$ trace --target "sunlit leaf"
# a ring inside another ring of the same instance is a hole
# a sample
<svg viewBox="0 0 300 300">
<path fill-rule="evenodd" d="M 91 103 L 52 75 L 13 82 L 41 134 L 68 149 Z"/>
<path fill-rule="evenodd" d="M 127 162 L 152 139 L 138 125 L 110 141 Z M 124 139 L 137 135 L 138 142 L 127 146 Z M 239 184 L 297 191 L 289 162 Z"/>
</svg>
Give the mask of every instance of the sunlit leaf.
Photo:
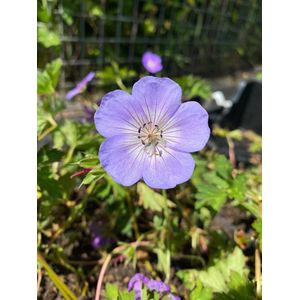
<svg viewBox="0 0 300 300">
<path fill-rule="evenodd" d="M 44 72 L 38 71 L 37 76 L 37 90 L 38 94 L 51 94 L 55 92 L 54 87 L 53 87 L 51 78 L 47 72 Z"/>
<path fill-rule="evenodd" d="M 83 180 L 80 185 L 80 188 L 83 185 L 87 185 L 92 183 L 93 182 L 97 181 L 104 177 L 105 173 L 101 166 L 100 166 L 87 173 L 87 174 Z"/>
<path fill-rule="evenodd" d="M 179 276 L 184 282 L 186 286 L 190 285 L 191 289 L 195 287 L 195 282 L 199 282 L 200 281 L 204 288 L 209 288 L 212 292 L 225 294 L 230 293 L 230 288 L 237 284 L 237 280 L 239 280 L 238 283 L 242 282 L 243 285 L 248 286 L 250 283 L 248 277 L 249 271 L 246 266 L 246 258 L 243 254 L 240 248 L 236 247 L 233 252 L 227 255 L 227 257 L 214 261 L 216 262 L 205 270 L 201 271 L 193 269 L 191 270 L 184 270 L 177 272 L 177 276 Z M 239 298 L 231 298 L 234 299 L 241 299 Z M 194 284 L 191 285 L 192 281 Z M 238 274 L 239 278 L 238 276 L 234 274 Z"/>
<path fill-rule="evenodd" d="M 195 207 L 199 210 L 202 206 L 207 205 L 211 206 L 215 211 L 219 211 L 221 208 L 225 203 L 227 198 L 227 194 L 225 190 L 220 189 L 213 185 L 209 184 L 202 184 L 198 186 L 199 190 L 197 194 L 195 195 L 197 200 Z"/>
<path fill-rule="evenodd" d="M 167 281 L 170 277 L 171 263 L 171 255 L 169 250 L 163 250 L 158 248 L 154 251 L 157 253 L 158 261 L 158 268 L 165 273 Z"/>
<path fill-rule="evenodd" d="M 197 96 L 203 98 L 201 99 L 209 100 L 211 96 L 212 92 L 211 87 L 208 82 L 201 78 L 197 76 L 190 75 L 186 75 L 175 79 L 176 82 L 182 87 L 183 93 L 184 98 L 190 98 L 195 97 Z"/>
<path fill-rule="evenodd" d="M 164 197 L 160 194 L 156 192 L 143 183 L 139 182 L 137 185 L 137 191 L 139 195 L 139 200 L 145 209 L 150 209 L 154 211 L 158 211 L 161 212 L 165 207 L 165 201 Z M 169 200 L 167 200 L 168 207 L 174 207 L 174 203 Z"/>
<path fill-rule="evenodd" d="M 55 89 L 57 85 L 60 75 L 60 73 L 62 65 L 62 60 L 59 58 L 52 61 L 52 62 L 47 64 L 45 68 L 45 70 L 51 79 L 52 87 Z"/>
<path fill-rule="evenodd" d="M 116 300 L 118 297 L 118 286 L 115 284 L 107 283 L 105 286 L 105 296 L 107 300 Z"/>
<path fill-rule="evenodd" d="M 221 177 L 225 179 L 229 179 L 231 176 L 232 167 L 229 160 L 223 155 L 216 155 L 215 163 L 215 167 L 217 172 Z"/>
<path fill-rule="evenodd" d="M 246 186 L 246 178 L 244 174 L 239 174 L 234 178 L 231 186 L 229 190 L 229 196 L 234 199 L 239 200 L 241 201 L 245 199 L 245 195 L 247 187 Z"/>
<path fill-rule="evenodd" d="M 213 299 L 213 295 L 211 289 L 203 287 L 203 286 L 200 280 L 197 284 L 196 288 L 191 292 L 189 300 L 209 300 Z"/>
<path fill-rule="evenodd" d="M 78 162 L 79 166 L 85 168 L 91 168 L 97 166 L 99 163 L 99 158 L 96 156 L 88 156 L 82 159 Z"/>
<path fill-rule="evenodd" d="M 59 35 L 55 32 L 48 29 L 45 23 L 39 23 L 37 35 L 37 39 L 40 44 L 47 48 L 60 45 L 60 39 Z"/>
</svg>

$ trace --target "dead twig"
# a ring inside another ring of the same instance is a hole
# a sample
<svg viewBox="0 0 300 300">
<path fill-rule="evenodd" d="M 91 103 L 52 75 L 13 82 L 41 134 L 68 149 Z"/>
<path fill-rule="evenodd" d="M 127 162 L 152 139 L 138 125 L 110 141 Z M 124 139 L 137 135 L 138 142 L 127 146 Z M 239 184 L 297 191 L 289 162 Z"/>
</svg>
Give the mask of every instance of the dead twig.
<svg viewBox="0 0 300 300">
<path fill-rule="evenodd" d="M 256 288 L 256 292 L 258 296 L 261 296 L 261 263 L 260 252 L 258 246 L 256 246 L 255 255 L 255 274 Z"/>
<path fill-rule="evenodd" d="M 42 269 L 40 268 L 38 273 L 37 284 L 37 293 L 38 293 L 41 283 L 43 274 L 42 273 Z"/>
<path fill-rule="evenodd" d="M 229 153 L 228 153 L 229 155 L 229 159 L 233 168 L 235 168 L 236 164 L 235 152 L 234 145 L 234 144 L 231 138 L 230 137 L 226 137 L 227 143 L 228 143 L 229 151 L 228 149 Z"/>
<path fill-rule="evenodd" d="M 97 284 L 95 300 L 100 300 L 101 298 L 101 289 L 103 280 L 105 273 L 106 270 L 108 266 L 110 261 L 111 261 L 112 256 L 110 253 L 106 258 L 103 264 L 99 275 Z"/>
</svg>

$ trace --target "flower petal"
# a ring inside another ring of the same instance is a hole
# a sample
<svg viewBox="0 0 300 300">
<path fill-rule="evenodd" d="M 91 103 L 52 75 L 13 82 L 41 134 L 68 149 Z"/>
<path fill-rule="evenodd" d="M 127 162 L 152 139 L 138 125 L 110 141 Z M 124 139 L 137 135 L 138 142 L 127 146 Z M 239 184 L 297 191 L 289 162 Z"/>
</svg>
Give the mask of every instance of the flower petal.
<svg viewBox="0 0 300 300">
<path fill-rule="evenodd" d="M 106 94 L 102 99 L 100 106 L 96 112 L 94 116 L 95 125 L 99 133 L 105 137 L 109 137 L 120 134 L 127 133 L 133 133 L 137 134 L 139 127 L 143 124 L 144 120 L 142 117 L 143 112 L 138 105 L 135 105 L 133 97 L 126 92 L 121 90 L 116 90 Z"/>
<path fill-rule="evenodd" d="M 167 146 L 173 149 L 180 151 L 189 152 L 193 152 L 201 150 L 206 144 L 209 138 L 210 134 L 210 130 L 208 124 L 208 114 L 204 108 L 198 103 L 193 101 L 191 101 L 182 104 L 170 121 L 162 128 L 163 132 L 163 135 L 167 142 Z"/>
<path fill-rule="evenodd" d="M 182 90 L 178 84 L 172 80 L 168 78 L 161 78 L 150 76 L 145 76 L 133 85 L 132 94 L 136 101 L 140 103 L 141 107 L 143 107 L 146 117 L 147 115 L 148 122 L 151 121 L 161 127 L 165 123 L 169 120 L 179 107 L 181 103 Z"/>
<path fill-rule="evenodd" d="M 145 159 L 143 174 L 143 178 L 146 184 L 152 188 L 165 189 L 174 188 L 178 184 L 185 182 L 191 177 L 194 169 L 195 164 L 191 154 L 177 151 L 170 149 L 164 149 L 161 156 L 154 155 Z"/>
<path fill-rule="evenodd" d="M 99 152 L 99 159 L 103 167 L 112 178 L 117 182 L 125 186 L 130 186 L 137 182 L 142 176 L 142 172 L 145 155 L 144 148 L 140 141 L 134 136 L 127 134 L 113 136 L 107 139 L 101 144 Z"/>
<path fill-rule="evenodd" d="M 160 293 L 167 292 L 171 291 L 170 290 L 170 287 L 161 281 L 160 280 L 156 280 L 150 279 L 148 283 L 146 284 L 150 291 L 156 291 Z"/>
<path fill-rule="evenodd" d="M 92 80 L 95 76 L 96 75 L 95 72 L 90 72 L 83 78 L 84 79 L 80 82 L 86 84 Z"/>
<path fill-rule="evenodd" d="M 81 93 L 81 88 L 77 86 L 75 88 L 71 90 L 66 94 L 66 98 L 68 101 L 72 100 L 75 96 Z"/>
</svg>

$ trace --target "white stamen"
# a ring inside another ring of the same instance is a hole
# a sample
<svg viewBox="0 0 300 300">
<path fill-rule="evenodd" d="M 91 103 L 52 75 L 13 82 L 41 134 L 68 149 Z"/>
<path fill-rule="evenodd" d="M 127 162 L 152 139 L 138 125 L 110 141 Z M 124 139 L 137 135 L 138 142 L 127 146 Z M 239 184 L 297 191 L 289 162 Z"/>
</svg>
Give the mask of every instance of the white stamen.
<svg viewBox="0 0 300 300">
<path fill-rule="evenodd" d="M 165 141 L 163 138 L 163 132 L 164 131 L 160 130 L 159 126 L 150 121 L 151 122 L 145 123 L 138 130 L 138 134 L 137 136 L 140 140 L 143 146 L 146 153 L 151 156 L 153 155 L 162 156 L 162 151 L 159 147 L 165 145 Z"/>
</svg>

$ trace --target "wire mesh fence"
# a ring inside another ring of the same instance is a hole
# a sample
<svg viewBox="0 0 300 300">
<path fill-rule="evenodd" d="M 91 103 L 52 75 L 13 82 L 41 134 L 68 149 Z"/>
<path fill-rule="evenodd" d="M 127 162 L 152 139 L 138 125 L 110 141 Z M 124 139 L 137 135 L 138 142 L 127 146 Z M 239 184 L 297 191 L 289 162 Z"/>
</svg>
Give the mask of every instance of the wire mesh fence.
<svg viewBox="0 0 300 300">
<path fill-rule="evenodd" d="M 79 0 L 59 0 L 54 9 L 61 39 L 60 55 L 63 60 L 63 67 L 61 87 L 66 87 L 69 83 L 83 77 L 90 70 L 100 70 L 114 61 L 121 65 L 141 71 L 141 56 L 147 50 L 152 50 L 163 57 L 164 67 L 164 72 L 170 75 L 179 75 L 188 73 L 206 76 L 212 76 L 223 73 L 229 73 L 234 70 L 246 68 L 261 62 L 261 0 L 189 0 L 185 1 L 173 0 L 157 0 L 153 1 L 139 0 L 91 0 L 87 1 Z"/>
</svg>

